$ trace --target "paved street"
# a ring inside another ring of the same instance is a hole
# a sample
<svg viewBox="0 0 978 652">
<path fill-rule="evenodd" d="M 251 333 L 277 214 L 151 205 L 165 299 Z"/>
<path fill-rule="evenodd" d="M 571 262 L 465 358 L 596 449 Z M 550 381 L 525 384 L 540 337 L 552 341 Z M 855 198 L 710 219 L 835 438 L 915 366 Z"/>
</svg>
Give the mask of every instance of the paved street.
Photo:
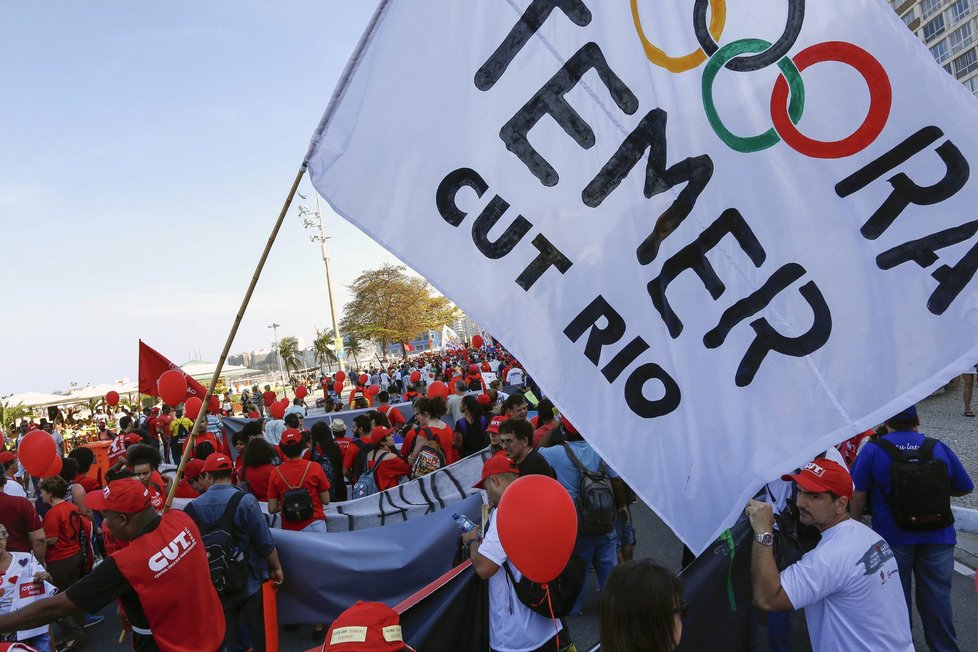
<svg viewBox="0 0 978 652">
<path fill-rule="evenodd" d="M 973 479 L 978 481 L 978 417 L 963 417 L 962 389 L 959 383 L 950 383 L 944 392 L 926 399 L 918 404 L 918 412 L 921 423 L 921 431 L 946 443 L 954 450 Z M 952 499 L 954 504 L 978 510 L 978 493 L 973 493 L 968 496 Z M 972 410 L 978 410 L 978 388 L 975 388 Z"/>
</svg>

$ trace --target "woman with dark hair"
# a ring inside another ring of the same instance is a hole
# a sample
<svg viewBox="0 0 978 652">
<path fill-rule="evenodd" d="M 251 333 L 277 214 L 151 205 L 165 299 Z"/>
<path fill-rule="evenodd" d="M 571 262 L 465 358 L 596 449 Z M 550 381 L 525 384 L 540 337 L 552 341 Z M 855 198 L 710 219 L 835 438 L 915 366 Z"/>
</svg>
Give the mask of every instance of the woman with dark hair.
<svg viewBox="0 0 978 652">
<path fill-rule="evenodd" d="M 311 429 L 312 451 L 311 461 L 318 463 L 322 467 L 330 482 L 330 494 L 331 502 L 344 501 L 348 499 L 345 481 L 342 474 L 343 466 L 343 455 L 333 436 L 330 426 L 325 422 L 321 421 L 314 424 Z"/>
<path fill-rule="evenodd" d="M 209 455 L 215 453 L 216 451 L 214 444 L 210 441 L 201 441 L 195 445 L 193 458 L 203 461 L 205 461 Z"/>
<path fill-rule="evenodd" d="M 72 450 L 67 456 L 76 461 L 78 467 L 76 477 L 71 481 L 75 484 L 78 484 L 87 492 L 100 488 L 98 480 L 87 476 L 95 461 L 95 457 L 94 453 L 91 449 L 84 447 L 79 447 Z"/>
<path fill-rule="evenodd" d="M 62 592 L 82 577 L 84 558 L 79 539 L 79 529 L 85 526 L 85 520 L 76 506 L 63 498 L 68 491 L 67 483 L 60 475 L 41 479 L 39 486 L 39 494 L 50 508 L 45 515 L 43 521 L 47 546 L 46 557 L 47 569 L 52 578 L 52 583 Z M 84 622 L 80 612 L 57 622 L 65 638 L 58 646 L 59 650 L 75 649 L 84 637 L 83 627 Z"/>
<path fill-rule="evenodd" d="M 372 448 L 366 457 L 365 466 L 366 470 L 373 470 L 377 487 L 381 491 L 397 486 L 401 478 L 409 475 L 413 468 L 394 452 L 394 440 L 391 432 L 376 431 L 378 439 L 372 443 Z"/>
<path fill-rule="evenodd" d="M 437 441 L 445 458 L 446 466 L 460 459 L 459 450 L 462 443 L 462 437 L 440 419 L 447 411 L 446 401 L 440 397 L 432 398 L 424 397 L 416 400 L 414 404 L 416 417 L 418 422 L 417 435 L 407 461 L 412 464 L 423 446 L 430 440 Z"/>
<path fill-rule="evenodd" d="M 489 446 L 489 437 L 485 430 L 488 424 L 488 419 L 485 415 L 483 407 L 478 401 L 475 395 L 470 394 L 463 397 L 461 403 L 462 418 L 455 424 L 456 436 L 461 436 L 462 444 L 459 453 L 463 458 L 478 452 Z"/>
<path fill-rule="evenodd" d="M 601 652 L 670 652 L 678 646 L 682 633 L 682 621 L 685 616 L 686 605 L 682 597 L 682 586 L 677 576 L 649 559 L 643 559 L 622 563 L 611 572 L 604 587 L 600 602 L 599 617 Z"/>
<path fill-rule="evenodd" d="M 275 457 L 275 451 L 264 439 L 256 438 L 248 442 L 243 453 L 242 481 L 247 482 L 249 491 L 260 501 L 267 502 L 268 496 L 268 480 L 275 467 L 272 463 Z"/>
</svg>

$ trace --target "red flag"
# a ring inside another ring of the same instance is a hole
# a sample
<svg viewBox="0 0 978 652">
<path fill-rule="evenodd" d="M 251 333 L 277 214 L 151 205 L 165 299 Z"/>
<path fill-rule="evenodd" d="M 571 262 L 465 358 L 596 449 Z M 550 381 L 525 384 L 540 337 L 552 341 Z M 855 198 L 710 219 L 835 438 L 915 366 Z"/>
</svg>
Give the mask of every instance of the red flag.
<svg viewBox="0 0 978 652">
<path fill-rule="evenodd" d="M 409 343 L 404 343 L 404 347 L 407 352 L 412 352 L 414 351 L 414 347 Z"/>
<path fill-rule="evenodd" d="M 139 345 L 139 353 L 138 388 L 140 393 L 152 396 L 159 396 L 157 385 L 158 378 L 166 371 L 171 370 L 179 371 L 185 375 L 187 383 L 187 391 L 186 398 L 197 397 L 203 400 L 207 390 L 200 383 L 184 373 L 179 367 L 140 340 Z"/>
</svg>

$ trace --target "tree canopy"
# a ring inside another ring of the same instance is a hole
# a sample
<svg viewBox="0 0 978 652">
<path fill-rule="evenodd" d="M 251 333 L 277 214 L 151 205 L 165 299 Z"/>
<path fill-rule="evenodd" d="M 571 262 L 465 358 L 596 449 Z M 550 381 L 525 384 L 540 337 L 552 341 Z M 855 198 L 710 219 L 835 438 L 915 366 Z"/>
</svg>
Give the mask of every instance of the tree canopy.
<svg viewBox="0 0 978 652">
<path fill-rule="evenodd" d="M 459 311 L 446 297 L 433 294 L 430 285 L 423 279 L 408 275 L 405 267 L 386 264 L 382 268 L 363 272 L 350 287 L 354 299 L 345 306 L 341 328 L 344 332 L 364 340 L 371 340 L 380 344 L 385 357 L 389 344 L 402 344 L 416 337 L 427 330 L 437 330 L 456 319 Z"/>
</svg>

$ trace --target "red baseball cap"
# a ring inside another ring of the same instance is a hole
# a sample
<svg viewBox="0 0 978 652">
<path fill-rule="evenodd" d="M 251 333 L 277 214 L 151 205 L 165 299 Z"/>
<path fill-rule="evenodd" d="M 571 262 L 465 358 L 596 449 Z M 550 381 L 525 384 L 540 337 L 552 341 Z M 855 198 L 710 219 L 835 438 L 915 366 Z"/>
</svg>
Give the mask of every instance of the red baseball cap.
<svg viewBox="0 0 978 652">
<path fill-rule="evenodd" d="M 486 479 L 494 475 L 506 473 L 512 473 L 519 474 L 519 470 L 515 462 L 501 451 L 490 457 L 484 464 L 481 479 L 473 488 L 483 489 Z"/>
<path fill-rule="evenodd" d="M 123 441 L 125 445 L 137 444 L 142 442 L 142 438 L 137 432 L 131 432 L 124 435 Z"/>
<path fill-rule="evenodd" d="M 4 451 L 0 451 L 0 464 L 6 464 L 16 459 L 17 459 L 17 455 L 13 452 L 6 450 L 2 450 Z"/>
<path fill-rule="evenodd" d="M 368 436 L 364 439 L 366 443 L 373 444 L 377 444 L 391 433 L 393 430 L 380 426 L 376 426 L 371 431 Z"/>
<path fill-rule="evenodd" d="M 487 405 L 491 403 L 491 399 L 489 395 L 485 393 L 477 395 L 476 401 L 481 405 Z"/>
<path fill-rule="evenodd" d="M 400 652 L 404 650 L 414 650 L 404 643 L 397 613 L 387 605 L 380 603 L 359 601 L 339 615 L 328 630 L 321 652 Z"/>
<path fill-rule="evenodd" d="M 804 490 L 815 493 L 831 492 L 839 496 L 844 496 L 851 499 L 853 494 L 853 481 L 848 471 L 836 462 L 825 458 L 817 458 L 804 466 L 798 473 L 782 475 L 782 480 L 794 481 Z"/>
<path fill-rule="evenodd" d="M 289 428 L 283 431 L 279 444 L 289 445 L 302 443 L 302 436 L 300 430 L 293 428 Z"/>
<path fill-rule="evenodd" d="M 233 469 L 233 464 L 229 457 L 221 453 L 211 453 L 206 459 L 203 464 L 203 472 L 229 471 Z"/>
<path fill-rule="evenodd" d="M 147 488 L 135 479 L 127 478 L 113 481 L 100 491 L 92 491 L 85 495 L 85 503 L 88 508 L 101 511 L 105 510 L 128 514 L 137 513 L 142 511 L 150 506 L 150 497 Z"/>
<path fill-rule="evenodd" d="M 194 458 L 188 461 L 184 470 L 184 477 L 188 482 L 197 479 L 204 471 L 205 461 Z"/>
<path fill-rule="evenodd" d="M 508 420 L 509 416 L 507 415 L 497 415 L 492 418 L 489 425 L 486 429 L 486 433 L 498 433 L 500 425 L 507 420 Z"/>
</svg>

